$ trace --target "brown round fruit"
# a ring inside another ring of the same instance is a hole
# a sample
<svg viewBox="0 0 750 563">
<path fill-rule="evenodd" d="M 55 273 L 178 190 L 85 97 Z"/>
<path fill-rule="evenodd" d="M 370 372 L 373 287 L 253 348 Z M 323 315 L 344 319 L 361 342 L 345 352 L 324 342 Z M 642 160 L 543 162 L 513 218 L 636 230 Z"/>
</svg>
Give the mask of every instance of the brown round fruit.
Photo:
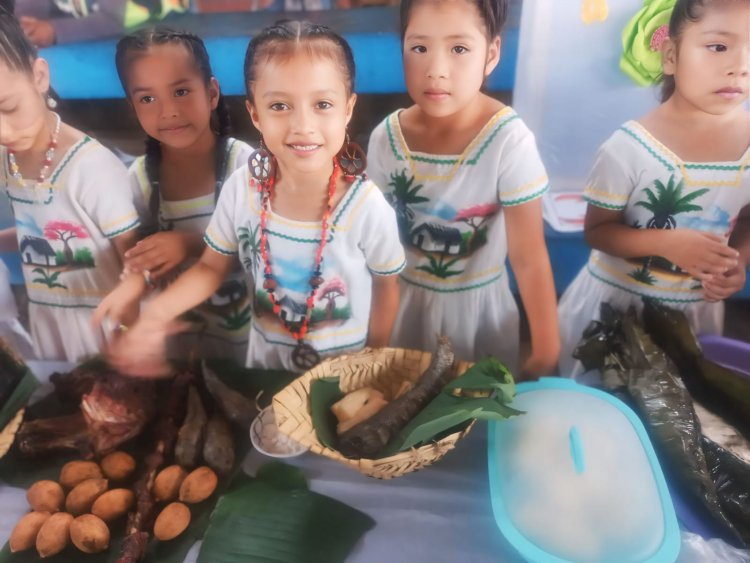
<svg viewBox="0 0 750 563">
<path fill-rule="evenodd" d="M 101 468 L 105 476 L 109 479 L 115 481 L 123 481 L 129 478 L 134 472 L 136 467 L 136 463 L 133 457 L 124 452 L 116 451 L 104 457 L 101 461 Z"/>
<path fill-rule="evenodd" d="M 16 525 L 11 534 L 9 540 L 10 551 L 13 553 L 26 550 L 34 546 L 39 531 L 43 525 L 51 515 L 49 512 L 30 512 L 23 516 Z"/>
<path fill-rule="evenodd" d="M 26 493 L 26 497 L 32 510 L 36 511 L 57 512 L 62 508 L 65 498 L 65 494 L 62 487 L 57 482 L 49 480 L 42 480 L 33 484 Z"/>
<path fill-rule="evenodd" d="M 58 512 L 48 518 L 43 524 L 36 537 L 36 548 L 41 558 L 49 557 L 61 552 L 68 544 L 70 540 L 69 533 L 69 529 L 74 517 L 68 513 Z"/>
<path fill-rule="evenodd" d="M 94 478 L 83 481 L 71 490 L 66 499 L 65 505 L 66 511 L 76 516 L 87 513 L 90 511 L 92 505 L 97 498 L 107 490 L 108 484 L 107 480 Z"/>
<path fill-rule="evenodd" d="M 161 541 L 168 541 L 173 539 L 180 535 L 186 529 L 190 523 L 191 515 L 189 508 L 184 504 L 179 502 L 173 502 L 165 507 L 156 519 L 154 526 L 154 536 Z"/>
<path fill-rule="evenodd" d="M 208 467 L 202 466 L 191 472 L 185 479 L 180 487 L 179 496 L 179 501 L 193 504 L 201 502 L 209 497 L 214 491 L 218 483 L 218 479 L 216 473 Z"/>
<path fill-rule="evenodd" d="M 62 486 L 66 489 L 71 489 L 80 483 L 88 479 L 104 477 L 99 467 L 95 462 L 87 461 L 72 461 L 64 465 L 61 470 L 59 481 Z"/>
<path fill-rule="evenodd" d="M 99 518 L 91 514 L 85 514 L 74 519 L 70 526 L 70 538 L 74 545 L 81 551 L 85 553 L 97 553 L 103 551 L 109 547 L 110 533 L 106 523 Z"/>
<path fill-rule="evenodd" d="M 171 501 L 176 499 L 179 493 L 181 485 L 188 474 L 180 465 L 172 465 L 162 470 L 155 479 L 153 489 L 154 498 L 158 501 Z"/>
<path fill-rule="evenodd" d="M 91 513 L 100 518 L 106 522 L 110 522 L 126 514 L 134 503 L 135 498 L 133 492 L 128 489 L 121 488 L 115 489 L 105 492 L 95 500 L 91 508 Z"/>
</svg>

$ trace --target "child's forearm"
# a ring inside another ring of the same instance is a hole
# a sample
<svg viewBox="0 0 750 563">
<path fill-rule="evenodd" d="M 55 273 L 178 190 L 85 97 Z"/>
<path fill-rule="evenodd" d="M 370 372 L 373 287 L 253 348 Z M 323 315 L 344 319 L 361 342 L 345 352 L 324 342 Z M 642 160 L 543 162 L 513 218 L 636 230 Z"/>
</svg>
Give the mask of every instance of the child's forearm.
<svg viewBox="0 0 750 563">
<path fill-rule="evenodd" d="M 206 250 L 200 260 L 183 274 L 164 291 L 147 305 L 144 310 L 142 316 L 147 319 L 158 319 L 164 321 L 168 321 L 193 308 L 207 299 L 219 288 L 231 269 L 232 263 L 231 257 L 219 255 L 211 250 Z"/>
<path fill-rule="evenodd" d="M 750 265 L 750 205 L 741 211 L 738 218 L 732 233 L 729 244 L 739 252 L 742 263 L 746 266 Z"/>
<path fill-rule="evenodd" d="M 621 223 L 607 222 L 585 229 L 585 239 L 588 245 L 609 255 L 621 258 L 636 258 L 653 255 L 666 257 L 671 231 L 655 229 L 641 229 L 633 228 Z"/>
<path fill-rule="evenodd" d="M 206 245 L 202 233 L 186 232 L 183 234 L 187 251 L 190 256 L 195 257 L 200 257 L 206 249 Z"/>
<path fill-rule="evenodd" d="M 399 293 L 398 276 L 394 275 L 388 276 L 377 276 L 373 276 L 370 321 L 369 321 L 367 345 L 374 348 L 384 347 L 388 345 L 399 307 Z"/>
<path fill-rule="evenodd" d="M 554 280 L 548 255 L 546 251 L 518 259 L 510 263 L 517 280 L 520 295 L 529 325 L 531 340 L 531 355 L 539 361 L 544 363 L 547 371 L 551 371 L 557 363 L 560 351 L 560 338 L 558 325 L 556 292 L 554 285 Z"/>
<path fill-rule="evenodd" d="M 18 243 L 16 230 L 15 226 L 10 228 L 0 230 L 0 252 L 9 252 L 19 252 L 19 248 Z"/>
</svg>

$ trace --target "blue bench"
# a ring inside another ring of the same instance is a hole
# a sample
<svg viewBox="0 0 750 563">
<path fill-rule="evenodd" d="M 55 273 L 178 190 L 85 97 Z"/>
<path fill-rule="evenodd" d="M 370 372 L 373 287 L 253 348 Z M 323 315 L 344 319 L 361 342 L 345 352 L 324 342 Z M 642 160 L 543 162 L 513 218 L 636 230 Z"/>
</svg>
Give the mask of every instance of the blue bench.
<svg viewBox="0 0 750 563">
<path fill-rule="evenodd" d="M 401 63 L 401 50 L 398 26 L 398 9 L 390 6 L 304 13 L 301 17 L 325 24 L 344 35 L 351 45 L 354 53 L 357 70 L 356 91 L 363 94 L 404 93 L 405 87 Z M 258 12 L 231 14 L 186 14 L 167 18 L 163 23 L 169 26 L 194 32 L 205 40 L 215 74 L 225 95 L 243 95 L 245 91 L 242 69 L 245 51 L 250 37 L 261 29 L 280 18 L 279 13 Z M 121 98 L 123 94 L 114 65 L 116 39 L 56 46 L 43 50 L 41 55 L 50 62 L 53 86 L 63 99 L 90 99 Z M 503 54 L 501 62 L 488 81 L 487 88 L 492 91 L 508 91 L 513 89 L 518 43 L 518 31 L 520 19 L 520 4 L 514 2 L 503 38 Z"/>
</svg>

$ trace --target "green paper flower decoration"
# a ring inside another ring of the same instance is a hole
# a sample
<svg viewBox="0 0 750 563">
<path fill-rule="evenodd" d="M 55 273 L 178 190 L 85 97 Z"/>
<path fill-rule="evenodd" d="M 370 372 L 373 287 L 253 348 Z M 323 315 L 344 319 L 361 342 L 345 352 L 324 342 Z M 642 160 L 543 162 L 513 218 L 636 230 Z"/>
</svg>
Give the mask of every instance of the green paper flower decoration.
<svg viewBox="0 0 750 563">
<path fill-rule="evenodd" d="M 620 69 L 640 86 L 647 86 L 656 82 L 662 74 L 661 52 L 659 47 L 668 36 L 668 30 L 669 22 L 676 0 L 645 0 L 644 5 L 629 22 L 623 31 L 622 35 L 623 53 L 620 60 Z"/>
</svg>

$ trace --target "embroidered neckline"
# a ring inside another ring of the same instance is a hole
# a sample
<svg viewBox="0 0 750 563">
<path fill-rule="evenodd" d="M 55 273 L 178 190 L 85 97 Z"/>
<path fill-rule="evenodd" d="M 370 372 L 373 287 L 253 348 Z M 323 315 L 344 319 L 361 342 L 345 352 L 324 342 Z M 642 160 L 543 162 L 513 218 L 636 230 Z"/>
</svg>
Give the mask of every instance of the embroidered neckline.
<svg viewBox="0 0 750 563">
<path fill-rule="evenodd" d="M 402 131 L 399 119 L 400 111 L 395 112 L 388 117 L 399 145 L 401 153 L 408 163 L 412 174 L 417 181 L 439 181 L 450 182 L 458 172 L 462 164 L 474 164 L 479 158 L 489 142 L 505 124 L 518 117 L 510 106 L 505 106 L 494 114 L 465 148 L 460 155 L 432 155 L 418 151 L 413 151 L 409 148 Z M 441 175 L 422 174 L 418 172 L 416 161 L 426 162 L 434 164 L 450 164 L 451 168 L 447 174 Z M 467 158 L 484 139 L 488 141 L 482 147 L 474 159 Z M 495 126 L 506 116 L 510 117 L 497 128 Z"/>
<path fill-rule="evenodd" d="M 631 120 L 620 128 L 644 147 L 653 156 L 658 160 L 671 172 L 678 168 L 686 185 L 692 187 L 729 187 L 738 188 L 742 183 L 743 175 L 750 162 L 750 146 L 746 148 L 740 158 L 734 161 L 695 162 L 682 160 L 679 156 L 655 137 L 650 131 L 637 121 Z M 688 170 L 714 170 L 737 171 L 733 180 L 697 180 L 691 177 Z"/>
</svg>

